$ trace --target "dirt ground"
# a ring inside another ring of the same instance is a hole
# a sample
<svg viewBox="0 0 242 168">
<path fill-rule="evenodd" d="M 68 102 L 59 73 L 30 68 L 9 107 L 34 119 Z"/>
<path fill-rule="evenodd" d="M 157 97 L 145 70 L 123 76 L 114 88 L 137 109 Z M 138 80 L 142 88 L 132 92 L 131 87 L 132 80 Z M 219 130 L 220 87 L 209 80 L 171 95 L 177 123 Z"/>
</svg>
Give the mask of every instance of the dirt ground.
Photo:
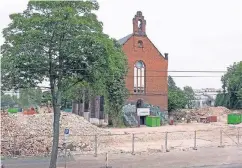
<svg viewBox="0 0 242 168">
<path fill-rule="evenodd" d="M 194 148 L 194 146 L 197 148 L 209 147 L 226 146 L 238 146 L 238 144 L 242 144 L 242 124 L 236 125 L 235 126 L 231 125 L 224 124 L 223 122 L 218 122 L 214 123 L 210 123 L 206 124 L 202 123 L 196 123 L 184 124 L 170 125 L 158 127 L 149 127 L 143 126 L 139 128 L 118 128 L 120 129 L 111 128 L 107 129 L 112 134 L 108 136 L 102 136 L 98 137 L 98 153 L 103 153 L 107 152 L 116 153 L 130 153 L 134 148 L 134 152 L 164 152 L 167 150 L 171 151 L 174 150 L 184 151 L 189 150 Z M 132 141 L 134 134 L 134 146 Z M 165 140 L 167 135 L 167 146 Z M 222 132 L 222 138 L 221 135 L 221 130 Z"/>
</svg>

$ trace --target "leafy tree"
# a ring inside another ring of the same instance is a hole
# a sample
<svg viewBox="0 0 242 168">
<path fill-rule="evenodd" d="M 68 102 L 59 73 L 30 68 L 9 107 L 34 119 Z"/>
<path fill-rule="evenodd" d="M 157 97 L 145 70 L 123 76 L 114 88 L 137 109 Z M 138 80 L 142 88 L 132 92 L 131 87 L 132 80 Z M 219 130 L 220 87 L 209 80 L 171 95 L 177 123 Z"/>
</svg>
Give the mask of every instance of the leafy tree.
<svg viewBox="0 0 242 168">
<path fill-rule="evenodd" d="M 1 92 L 1 108 L 4 109 L 8 108 L 9 107 L 15 107 L 13 106 L 17 105 L 18 102 L 16 97 L 12 96 L 8 94 L 3 94 L 5 93 Z"/>
<path fill-rule="evenodd" d="M 229 103 L 229 95 L 226 93 L 220 93 L 216 95 L 215 104 L 215 106 L 223 106 L 228 107 Z"/>
<path fill-rule="evenodd" d="M 175 82 L 171 76 L 169 74 L 168 79 L 168 87 L 171 89 L 176 89 L 177 87 Z"/>
<path fill-rule="evenodd" d="M 42 94 L 42 96 L 41 103 L 47 105 L 51 102 L 52 98 L 51 93 L 50 91 L 44 91 Z"/>
<path fill-rule="evenodd" d="M 186 96 L 183 91 L 179 88 L 175 89 L 169 89 L 168 92 L 168 110 L 169 112 L 177 109 L 181 109 L 186 107 L 187 103 Z"/>
<path fill-rule="evenodd" d="M 195 94 L 191 86 L 186 86 L 182 89 L 184 90 L 185 97 L 186 95 L 187 104 L 188 108 L 192 108 L 193 104 L 193 100 L 195 99 Z"/>
<path fill-rule="evenodd" d="M 110 119 L 114 127 L 123 125 L 122 112 L 122 108 L 128 96 L 128 91 L 125 85 L 125 76 L 127 75 L 128 69 L 127 64 L 128 66 L 127 59 L 124 54 L 120 45 L 117 41 L 113 39 L 112 42 L 113 43 L 109 42 L 109 48 L 111 48 L 114 50 L 109 50 L 109 54 L 113 56 L 113 59 L 109 60 L 111 65 L 109 71 L 113 73 L 108 77 L 105 83 L 106 89 L 105 87 L 106 92 L 104 92 L 105 104 L 105 111 L 107 111 Z"/>
<path fill-rule="evenodd" d="M 223 93 L 217 95 L 215 102 L 216 107 L 217 106 L 220 105 L 225 106 L 228 108 L 233 108 L 237 109 L 238 108 L 242 108 L 242 61 L 235 63 L 231 66 L 227 68 L 227 73 L 221 78 L 222 84 L 222 88 L 224 89 Z"/>
<path fill-rule="evenodd" d="M 10 15 L 11 22 L 8 27 L 4 29 L 3 34 L 5 42 L 2 47 L 2 83 L 4 89 L 34 88 L 45 79 L 49 79 L 52 100 L 52 104 L 54 112 L 53 133 L 53 142 L 51 155 L 50 168 L 56 168 L 56 164 L 59 139 L 59 129 L 60 111 L 63 94 L 74 85 L 80 82 L 87 82 L 93 90 L 99 93 L 107 93 L 107 80 L 113 81 L 113 87 L 116 80 L 110 80 L 110 76 L 123 77 L 119 69 L 121 67 L 123 68 L 125 57 L 116 47 L 116 43 L 102 32 L 102 23 L 98 21 L 96 15 L 91 12 L 98 10 L 99 6 L 96 1 L 30 1 L 26 10 L 22 13 L 14 14 Z M 119 56 L 122 56 L 119 62 L 114 60 Z"/>
<path fill-rule="evenodd" d="M 168 110 L 169 112 L 177 109 L 185 108 L 185 107 L 187 104 L 187 99 L 185 94 L 184 91 L 177 87 L 172 77 L 170 75 L 168 78 Z"/>
<path fill-rule="evenodd" d="M 40 88 L 27 88 L 29 89 L 23 88 L 25 89 L 20 89 L 19 92 L 19 102 L 20 106 L 24 108 L 24 107 L 37 106 L 41 104 L 42 94 L 42 92 Z"/>
</svg>

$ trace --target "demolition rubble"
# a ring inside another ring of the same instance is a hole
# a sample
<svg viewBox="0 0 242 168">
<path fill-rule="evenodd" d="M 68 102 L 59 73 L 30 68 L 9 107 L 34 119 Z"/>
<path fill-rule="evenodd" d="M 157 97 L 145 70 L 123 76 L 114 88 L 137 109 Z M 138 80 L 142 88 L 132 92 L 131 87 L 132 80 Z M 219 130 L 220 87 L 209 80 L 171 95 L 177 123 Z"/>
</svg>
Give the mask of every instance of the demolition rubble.
<svg viewBox="0 0 242 168">
<path fill-rule="evenodd" d="M 203 118 L 211 116 L 215 116 L 218 118 L 218 122 L 227 122 L 227 114 L 233 113 L 230 110 L 225 107 L 204 107 L 206 108 L 194 109 L 183 109 L 172 112 L 171 114 L 174 118 L 174 120 L 178 122 L 187 121 L 187 122 L 194 121 L 200 122 L 200 119 Z"/>
<path fill-rule="evenodd" d="M 53 113 L 41 114 L 27 115 L 23 115 L 21 114 L 2 115 L 1 121 L 2 129 L 1 127 L 2 137 L 2 155 L 6 156 L 13 155 L 33 156 L 36 155 L 45 155 L 51 153 L 53 119 L 54 118 Z M 82 117 L 69 113 L 61 113 L 60 126 L 60 139 L 59 148 L 62 149 L 63 145 L 64 129 L 69 127 L 70 131 L 69 139 L 67 140 L 71 142 L 69 146 L 71 148 L 75 148 L 75 150 L 91 151 L 94 147 L 94 135 L 105 134 L 108 134 L 108 132 L 91 124 Z M 87 135 L 93 135 L 93 136 L 85 136 Z"/>
<path fill-rule="evenodd" d="M 220 138 L 220 129 L 229 130 L 230 134 L 234 136 L 236 135 L 238 131 L 230 128 L 227 123 L 227 115 L 233 112 L 223 107 L 207 107 L 200 109 L 183 109 L 172 113 L 175 123 L 190 121 L 192 123 L 183 123 L 172 125 L 166 125 L 159 127 L 149 128 L 151 127 L 129 128 L 109 128 L 103 129 L 91 124 L 82 117 L 71 113 L 63 112 L 61 113 L 60 126 L 60 136 L 59 151 L 63 153 L 64 133 L 64 129 L 69 127 L 70 133 L 67 142 L 67 149 L 75 154 L 94 154 L 96 146 L 98 149 L 98 153 L 109 152 L 115 152 L 119 151 L 124 152 L 130 152 L 132 149 L 133 136 L 134 134 L 135 151 L 146 151 L 150 149 L 160 149 L 161 145 L 165 144 L 165 132 L 169 132 L 168 137 L 170 148 L 180 149 L 181 148 L 190 147 L 194 140 L 194 131 L 198 130 L 199 146 L 217 145 Z M 29 115 L 24 115 L 20 113 L 8 114 L 2 115 L 1 125 L 2 139 L 1 138 L 2 156 L 44 156 L 49 155 L 51 151 L 52 141 L 53 113 L 44 113 Z M 216 116 L 218 120 L 216 123 L 205 124 L 200 122 L 199 119 L 211 116 Z M 227 137 L 223 137 L 224 143 L 230 143 L 232 140 Z"/>
</svg>

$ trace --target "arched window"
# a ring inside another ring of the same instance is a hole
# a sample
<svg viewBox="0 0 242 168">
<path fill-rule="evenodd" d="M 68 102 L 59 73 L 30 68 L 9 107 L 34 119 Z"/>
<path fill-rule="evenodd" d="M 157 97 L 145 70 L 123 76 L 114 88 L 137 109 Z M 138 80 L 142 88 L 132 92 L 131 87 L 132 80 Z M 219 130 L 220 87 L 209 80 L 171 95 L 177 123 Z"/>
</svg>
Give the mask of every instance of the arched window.
<svg viewBox="0 0 242 168">
<path fill-rule="evenodd" d="M 138 94 L 142 94 L 146 91 L 144 90 L 145 88 L 145 66 L 143 62 L 144 61 L 137 61 L 134 65 L 134 93 Z"/>
<path fill-rule="evenodd" d="M 140 39 L 138 42 L 138 46 L 139 48 L 143 48 L 143 43 Z"/>
<path fill-rule="evenodd" d="M 138 29 L 141 30 L 142 30 L 142 20 L 140 18 L 138 21 Z"/>
</svg>

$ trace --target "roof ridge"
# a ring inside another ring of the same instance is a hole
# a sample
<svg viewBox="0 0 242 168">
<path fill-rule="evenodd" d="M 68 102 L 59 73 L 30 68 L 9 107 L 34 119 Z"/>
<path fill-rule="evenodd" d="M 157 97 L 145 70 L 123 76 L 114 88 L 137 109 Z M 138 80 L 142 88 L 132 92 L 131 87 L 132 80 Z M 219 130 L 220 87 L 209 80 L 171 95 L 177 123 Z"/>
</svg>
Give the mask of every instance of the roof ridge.
<svg viewBox="0 0 242 168">
<path fill-rule="evenodd" d="M 133 36 L 133 33 L 132 33 L 130 34 L 129 34 L 122 38 L 117 41 L 122 45 L 125 44 L 128 40 L 129 38 Z"/>
</svg>

